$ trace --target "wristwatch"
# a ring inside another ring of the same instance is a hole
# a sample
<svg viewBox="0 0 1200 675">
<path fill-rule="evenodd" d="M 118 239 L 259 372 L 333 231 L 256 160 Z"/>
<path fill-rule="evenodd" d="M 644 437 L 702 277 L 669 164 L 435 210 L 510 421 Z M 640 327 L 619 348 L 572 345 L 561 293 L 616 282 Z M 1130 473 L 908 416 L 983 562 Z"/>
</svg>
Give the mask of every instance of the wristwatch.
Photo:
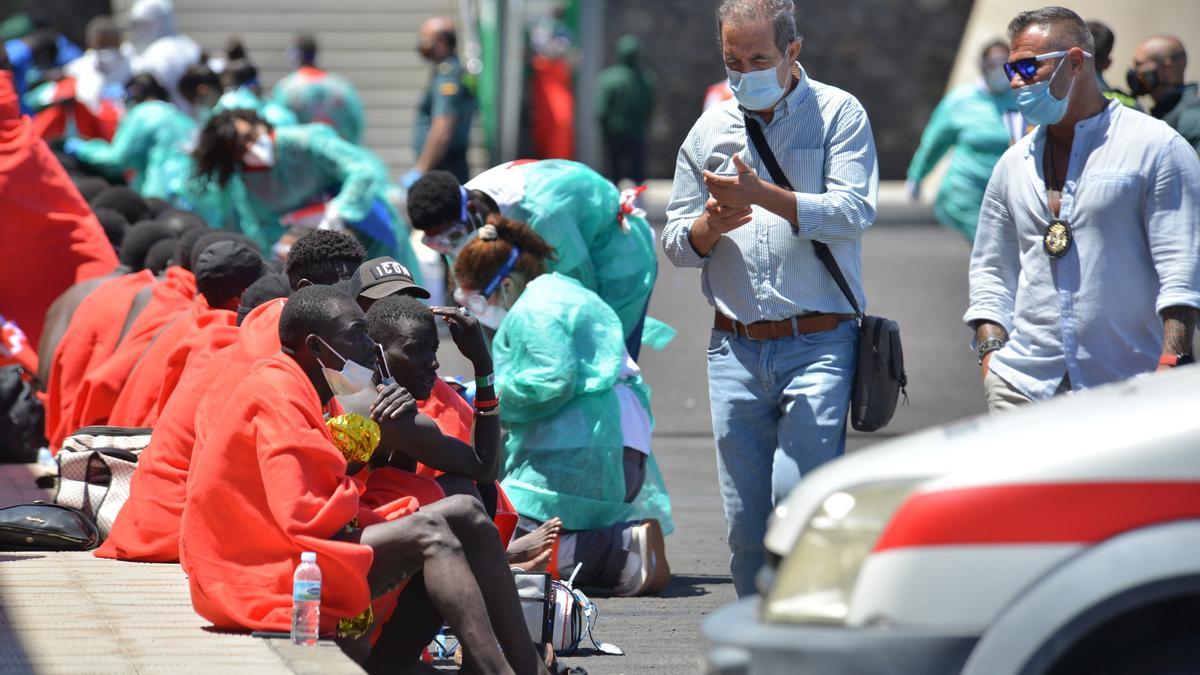
<svg viewBox="0 0 1200 675">
<path fill-rule="evenodd" d="M 1190 364 L 1194 362 L 1194 358 L 1192 354 L 1165 354 L 1160 357 L 1158 364 L 1161 366 L 1178 367 L 1177 366 Z"/>
<path fill-rule="evenodd" d="M 1005 341 L 997 337 L 989 337 L 980 342 L 978 348 L 977 352 L 979 363 L 982 366 L 984 358 L 988 353 L 1001 349 L 1004 345 Z"/>
</svg>

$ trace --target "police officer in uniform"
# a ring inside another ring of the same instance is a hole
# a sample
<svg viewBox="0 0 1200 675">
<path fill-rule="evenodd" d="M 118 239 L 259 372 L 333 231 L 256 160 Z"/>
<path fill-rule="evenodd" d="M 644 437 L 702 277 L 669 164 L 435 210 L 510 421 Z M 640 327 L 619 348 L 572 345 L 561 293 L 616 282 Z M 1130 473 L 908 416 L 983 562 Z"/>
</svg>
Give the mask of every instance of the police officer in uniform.
<svg viewBox="0 0 1200 675">
<path fill-rule="evenodd" d="M 435 17 L 427 20 L 420 28 L 418 50 L 424 59 L 435 64 L 429 88 L 418 106 L 416 126 L 414 132 L 414 150 L 417 156 L 415 165 L 401 180 L 406 190 L 422 175 L 430 170 L 441 169 L 452 173 L 463 183 L 468 177 L 467 152 L 471 122 L 476 105 L 473 97 L 463 82 L 464 71 L 456 54 L 456 36 L 453 21 L 447 17 Z"/>
</svg>

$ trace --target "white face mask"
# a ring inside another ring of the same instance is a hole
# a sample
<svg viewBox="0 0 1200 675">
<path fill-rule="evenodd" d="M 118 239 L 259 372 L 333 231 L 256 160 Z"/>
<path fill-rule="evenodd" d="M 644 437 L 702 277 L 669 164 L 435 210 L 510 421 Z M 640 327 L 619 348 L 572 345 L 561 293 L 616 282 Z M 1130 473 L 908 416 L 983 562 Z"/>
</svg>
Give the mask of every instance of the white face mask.
<svg viewBox="0 0 1200 675">
<path fill-rule="evenodd" d="M 781 86 L 778 81 L 778 67 L 787 61 L 786 53 L 780 62 L 768 69 L 752 71 L 744 73 L 726 69 L 730 86 L 739 103 L 748 110 L 755 111 L 762 111 L 770 109 L 783 98 L 787 91 L 786 86 Z"/>
<path fill-rule="evenodd" d="M 498 330 L 507 313 L 506 309 L 497 305 L 488 304 L 483 312 L 475 315 L 479 323 L 493 330 Z"/>
<path fill-rule="evenodd" d="M 242 160 L 243 165 L 250 169 L 272 168 L 276 162 L 274 142 L 269 133 L 261 133 L 243 155 Z"/>
<path fill-rule="evenodd" d="M 370 407 L 378 396 L 374 383 L 374 371 L 350 359 L 346 359 L 324 340 L 318 337 L 326 348 L 345 362 L 341 370 L 335 370 L 322 365 L 322 374 L 340 406 L 348 413 L 356 413 L 366 417 L 370 417 Z"/>
</svg>

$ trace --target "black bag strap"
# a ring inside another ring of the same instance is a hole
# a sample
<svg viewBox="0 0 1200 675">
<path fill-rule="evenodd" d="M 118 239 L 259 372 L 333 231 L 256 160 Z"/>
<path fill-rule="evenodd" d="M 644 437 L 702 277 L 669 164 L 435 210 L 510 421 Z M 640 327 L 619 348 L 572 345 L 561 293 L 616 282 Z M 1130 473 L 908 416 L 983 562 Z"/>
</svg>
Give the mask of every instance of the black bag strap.
<svg viewBox="0 0 1200 675">
<path fill-rule="evenodd" d="M 744 114 L 745 125 L 750 138 L 767 168 L 773 181 L 778 185 L 790 191 L 795 191 L 782 169 L 769 145 L 760 124 L 748 115 Z M 859 319 L 863 319 L 863 314 L 836 260 L 828 246 L 823 242 L 811 240 L 816 255 L 830 274 Z M 793 226 L 793 232 L 798 235 L 798 226 Z"/>
</svg>

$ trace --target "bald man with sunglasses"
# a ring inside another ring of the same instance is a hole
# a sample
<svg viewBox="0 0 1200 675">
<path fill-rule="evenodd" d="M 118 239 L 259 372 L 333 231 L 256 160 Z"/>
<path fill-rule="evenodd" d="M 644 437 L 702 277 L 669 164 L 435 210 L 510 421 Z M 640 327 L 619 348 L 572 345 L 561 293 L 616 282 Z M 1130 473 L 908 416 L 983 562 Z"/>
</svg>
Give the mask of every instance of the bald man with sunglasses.
<svg viewBox="0 0 1200 675">
<path fill-rule="evenodd" d="M 1005 68 L 1022 114 L 1037 128 L 1007 151 L 995 168 L 984 197 L 970 267 L 970 305 L 963 319 L 972 326 L 989 407 L 992 412 L 1192 362 L 1192 336 L 1200 300 L 1200 219 L 1200 163 L 1190 145 L 1166 124 L 1102 97 L 1096 77 L 1091 33 L 1079 15 L 1058 6 L 1020 13 L 1009 25 L 1010 55 Z"/>
</svg>

